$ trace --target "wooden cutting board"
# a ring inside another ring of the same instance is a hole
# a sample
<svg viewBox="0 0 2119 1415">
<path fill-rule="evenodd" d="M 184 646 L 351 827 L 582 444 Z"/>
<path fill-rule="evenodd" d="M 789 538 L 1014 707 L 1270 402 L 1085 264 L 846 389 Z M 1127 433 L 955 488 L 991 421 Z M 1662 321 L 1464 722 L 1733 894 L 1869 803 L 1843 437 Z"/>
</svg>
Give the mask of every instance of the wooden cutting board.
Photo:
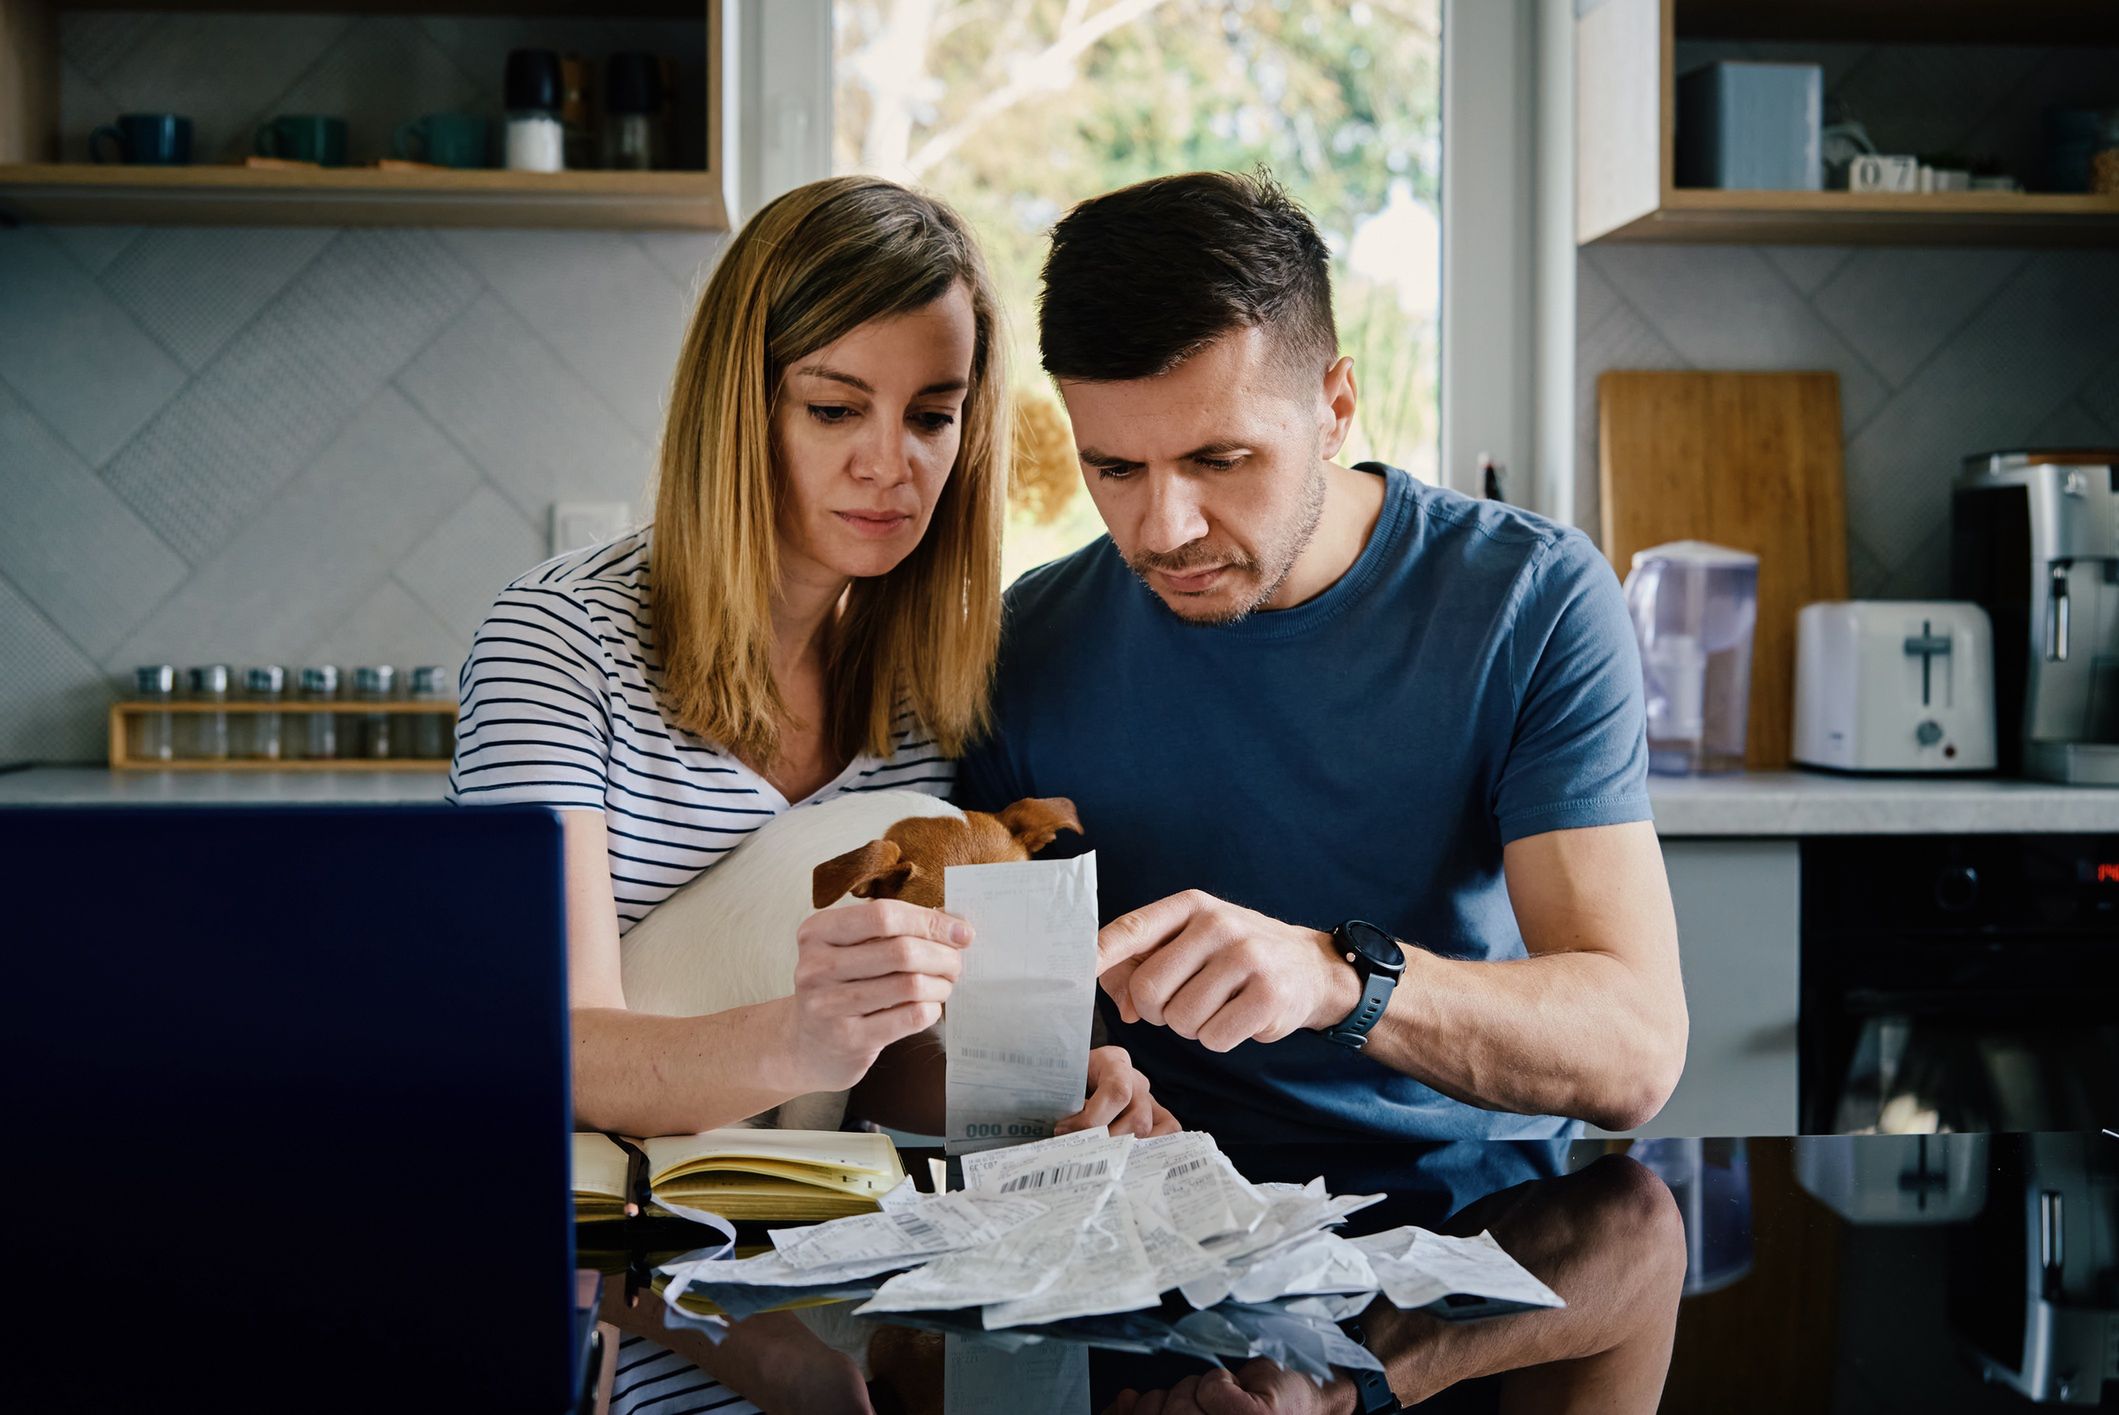
<svg viewBox="0 0 2119 1415">
<path fill-rule="evenodd" d="M 1781 769 L 1789 764 L 1792 728 L 1796 614 L 1808 602 L 1847 598 L 1845 495 L 1837 376 L 1829 372 L 1761 373 L 1607 371 L 1599 377 L 1598 400 L 1602 548 L 1623 578 L 1637 550 L 1690 538 L 1756 553 L 1760 558 L 1746 764 L 1753 770 Z"/>
</svg>

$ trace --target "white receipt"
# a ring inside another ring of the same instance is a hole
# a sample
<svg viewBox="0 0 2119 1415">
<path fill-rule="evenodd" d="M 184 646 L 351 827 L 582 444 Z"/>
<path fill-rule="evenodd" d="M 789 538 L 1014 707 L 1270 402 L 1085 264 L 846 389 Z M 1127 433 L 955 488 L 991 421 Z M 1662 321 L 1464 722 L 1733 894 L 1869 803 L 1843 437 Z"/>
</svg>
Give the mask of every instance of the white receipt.
<svg viewBox="0 0 2119 1415">
<path fill-rule="evenodd" d="M 1044 1211 L 998 1241 L 945 1255 L 883 1285 L 859 1313 L 953 1309 L 993 1304 L 1036 1296 L 1055 1284 L 1074 1255 L 1081 1236 L 1114 1187 L 1105 1183 L 1076 1185 L 1041 1195 L 1038 1201 Z"/>
<path fill-rule="evenodd" d="M 1207 1133 L 1180 1132 L 1140 1141 L 1128 1164 L 1125 1183 L 1135 1206 L 1158 1209 L 1175 1230 L 1196 1243 L 1252 1230 L 1269 1209 L 1255 1187 L 1238 1175 Z"/>
<path fill-rule="evenodd" d="M 1245 1303 L 1268 1302 L 1281 1297 L 1314 1294 L 1373 1293 L 1380 1284 L 1364 1252 L 1345 1239 L 1328 1232 L 1313 1232 L 1248 1264 L 1231 1285 L 1230 1297 Z"/>
<path fill-rule="evenodd" d="M 1048 1148 L 1057 1142 L 986 1152 L 982 1155 L 967 1156 L 966 1190 L 1043 1197 L 1045 1191 L 1078 1184 L 1116 1182 L 1122 1178 L 1135 1136 L 1106 1136 L 1087 1144 Z M 976 1180 L 968 1163 L 972 1159 L 992 1159 L 998 1162 L 978 1168 Z"/>
<path fill-rule="evenodd" d="M 1538 1307 L 1564 1307 L 1564 1300 L 1508 1254 L 1487 1231 L 1470 1238 L 1443 1235 L 1410 1226 L 1351 1240 L 1367 1257 L 1387 1299 L 1401 1310 L 1415 1310 L 1451 1294 L 1463 1294 Z"/>
<path fill-rule="evenodd" d="M 965 1154 L 961 1160 L 964 1190 L 996 1190 L 1002 1172 L 1014 1173 L 1019 1167 L 1062 1157 L 1072 1157 L 1083 1149 L 1100 1146 L 1109 1140 L 1108 1126 L 1099 1125 L 1063 1135 L 1000 1149 Z"/>
<path fill-rule="evenodd" d="M 947 1147 L 952 1154 L 978 1151 L 1051 1136 L 1053 1124 L 1083 1106 L 1096 976 L 1097 904 L 1094 852 L 1073 859 L 949 867 L 945 872 L 946 911 L 970 921 L 976 933 L 945 1011 Z"/>
<path fill-rule="evenodd" d="M 853 1263 L 891 1260 L 907 1262 L 990 1242 L 1045 1211 L 1037 1200 L 989 1194 L 972 1195 L 960 1192 L 926 1197 L 906 1207 L 845 1218 L 807 1227 L 774 1229 L 768 1234 L 779 1257 L 795 1270 L 836 1270 Z"/>
<path fill-rule="evenodd" d="M 1071 1254 L 1061 1260 L 1057 1277 L 1032 1296 L 989 1304 L 982 1311 L 983 1325 L 989 1330 L 1153 1307 L 1160 1297 L 1155 1268 L 1143 1246 L 1124 1192 L 1114 1185 L 1103 1186 L 1103 1199 L 1072 1224 Z"/>
</svg>

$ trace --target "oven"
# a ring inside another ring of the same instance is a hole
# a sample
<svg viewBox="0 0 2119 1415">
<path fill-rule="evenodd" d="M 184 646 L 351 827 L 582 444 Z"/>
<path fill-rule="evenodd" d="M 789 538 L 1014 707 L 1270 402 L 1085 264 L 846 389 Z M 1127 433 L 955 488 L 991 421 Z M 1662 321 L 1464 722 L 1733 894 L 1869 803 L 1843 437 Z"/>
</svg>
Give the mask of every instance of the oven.
<svg viewBox="0 0 2119 1415">
<path fill-rule="evenodd" d="M 2097 834 L 1812 838 L 1801 846 L 1800 1126 L 1805 1133 L 2092 1130 L 2119 1126 L 2119 832 Z"/>
</svg>

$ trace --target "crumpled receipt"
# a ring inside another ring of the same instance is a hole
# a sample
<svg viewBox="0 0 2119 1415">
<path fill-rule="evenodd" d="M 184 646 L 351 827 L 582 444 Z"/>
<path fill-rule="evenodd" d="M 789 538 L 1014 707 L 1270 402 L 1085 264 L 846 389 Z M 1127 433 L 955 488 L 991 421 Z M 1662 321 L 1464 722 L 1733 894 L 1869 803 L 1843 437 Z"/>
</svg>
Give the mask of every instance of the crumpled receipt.
<svg viewBox="0 0 2119 1415">
<path fill-rule="evenodd" d="M 1557 1293 L 1511 1257 L 1487 1231 L 1468 1237 L 1439 1234 L 1408 1225 L 1348 1241 L 1366 1257 L 1386 1298 L 1402 1310 L 1422 1309 L 1453 1294 L 1483 1298 L 1488 1304 L 1530 1308 L 1555 1308 L 1567 1305 Z"/>
<path fill-rule="evenodd" d="M 971 923 L 976 932 L 945 1010 L 943 1029 L 946 1053 L 946 1148 L 957 1155 L 1051 1136 L 1054 1123 L 1083 1106 L 1095 989 L 1098 922 L 1094 852 L 1073 859 L 949 867 L 945 872 L 945 909 Z"/>
</svg>

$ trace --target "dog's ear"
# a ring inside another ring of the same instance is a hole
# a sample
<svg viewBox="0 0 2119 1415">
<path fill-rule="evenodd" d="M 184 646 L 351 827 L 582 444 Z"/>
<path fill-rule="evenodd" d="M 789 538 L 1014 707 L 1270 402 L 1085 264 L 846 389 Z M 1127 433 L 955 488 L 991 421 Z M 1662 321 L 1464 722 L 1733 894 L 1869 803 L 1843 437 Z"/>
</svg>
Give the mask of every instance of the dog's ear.
<svg viewBox="0 0 2119 1415">
<path fill-rule="evenodd" d="M 1033 855 L 1050 843 L 1062 828 L 1081 834 L 1082 828 L 1075 806 L 1069 798 L 1028 798 L 1016 801 L 998 814 L 997 820 Z"/>
<path fill-rule="evenodd" d="M 914 863 L 902 859 L 897 842 L 878 839 L 817 866 L 813 872 L 813 908 L 824 908 L 849 892 L 864 898 L 886 895 L 901 887 L 917 871 Z"/>
</svg>

